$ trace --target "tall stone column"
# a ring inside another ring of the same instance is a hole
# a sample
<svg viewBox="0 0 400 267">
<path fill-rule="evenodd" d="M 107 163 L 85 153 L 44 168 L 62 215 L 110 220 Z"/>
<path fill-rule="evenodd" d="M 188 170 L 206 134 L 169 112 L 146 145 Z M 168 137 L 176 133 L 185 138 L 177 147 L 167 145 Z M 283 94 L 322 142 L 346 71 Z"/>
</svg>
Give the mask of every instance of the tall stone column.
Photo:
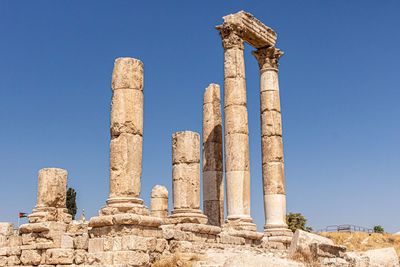
<svg viewBox="0 0 400 267">
<path fill-rule="evenodd" d="M 204 213 L 208 218 L 208 224 L 220 226 L 224 223 L 224 194 L 223 171 L 223 161 L 222 126 L 220 96 L 220 89 L 218 84 L 210 84 L 205 90 L 203 102 L 203 205 Z"/>
<path fill-rule="evenodd" d="M 285 232 L 289 231 L 286 222 L 286 203 L 283 150 L 281 112 L 279 94 L 278 71 L 278 59 L 284 54 L 280 50 L 274 47 L 267 47 L 256 50 L 253 54 L 258 61 L 260 70 L 260 103 L 262 142 L 262 169 L 264 198 L 265 218 L 265 225 L 264 227 L 266 232 L 278 232 L 279 235 L 286 235 Z"/>
<path fill-rule="evenodd" d="M 111 113 L 110 132 L 111 136 L 110 149 L 110 187 L 109 198 L 107 201 L 107 207 L 114 207 L 123 212 L 128 211 L 138 205 L 140 206 L 144 201 L 139 198 L 141 185 L 142 159 L 143 114 L 143 64 L 140 60 L 132 58 L 118 58 L 115 61 L 112 77 L 112 96 Z M 107 214 L 107 210 L 102 209 Z M 138 212 L 138 210 L 133 211 Z"/>
<path fill-rule="evenodd" d="M 240 30 L 223 24 L 218 29 L 221 35 L 224 51 L 224 114 L 225 158 L 227 205 L 227 218 L 230 223 L 248 224 L 250 228 L 255 230 L 255 225 L 252 224 L 252 219 L 250 215 L 250 177 L 249 154 L 248 119 L 246 97 L 245 66 L 244 61 L 244 45 Z"/>
<path fill-rule="evenodd" d="M 200 206 L 200 138 L 198 133 L 187 131 L 177 132 L 172 135 L 172 161 L 173 165 L 172 170 L 173 184 L 173 208 L 172 215 L 170 216 L 172 223 L 182 223 L 186 222 L 201 223 L 207 223 L 207 217 L 201 213 Z"/>
<path fill-rule="evenodd" d="M 38 176 L 38 183 L 37 200 L 36 205 L 29 217 L 29 222 L 54 221 L 59 221 L 70 222 L 72 218 L 67 212 L 66 205 L 67 179 L 68 174 L 66 170 L 58 168 L 44 168 L 39 171 Z"/>
</svg>

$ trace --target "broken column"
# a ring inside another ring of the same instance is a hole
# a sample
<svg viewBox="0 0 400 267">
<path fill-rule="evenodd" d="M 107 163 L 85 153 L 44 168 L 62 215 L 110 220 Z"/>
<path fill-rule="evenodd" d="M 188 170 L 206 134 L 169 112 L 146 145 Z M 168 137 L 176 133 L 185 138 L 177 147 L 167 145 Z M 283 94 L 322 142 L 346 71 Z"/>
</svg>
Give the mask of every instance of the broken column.
<svg viewBox="0 0 400 267">
<path fill-rule="evenodd" d="M 29 215 L 29 222 L 55 221 L 63 221 L 68 223 L 72 220 L 72 216 L 68 214 L 66 207 L 67 176 L 68 174 L 66 170 L 58 168 L 44 168 L 38 171 L 38 181 L 37 202 L 32 214 Z"/>
<path fill-rule="evenodd" d="M 172 158 L 173 168 L 172 172 L 173 184 L 173 209 L 172 214 L 170 217 L 172 223 L 183 223 L 187 222 L 198 223 L 207 223 L 207 217 L 203 215 L 200 209 L 200 141 L 199 134 L 191 131 L 184 131 L 182 132 L 177 132 L 172 135 Z"/>
<path fill-rule="evenodd" d="M 168 191 L 165 186 L 157 185 L 153 187 L 151 194 L 151 215 L 157 217 L 164 219 L 167 218 L 168 214 Z"/>
<path fill-rule="evenodd" d="M 139 198 L 141 185 L 142 161 L 143 112 L 143 64 L 140 60 L 132 58 L 118 58 L 115 61 L 112 77 L 112 97 L 110 131 L 111 138 L 110 147 L 110 188 L 109 197 L 107 201 L 107 207 L 102 209 L 102 213 L 106 214 L 122 212 L 128 212 L 148 214 L 148 211 L 142 207 L 143 200 Z"/>
<path fill-rule="evenodd" d="M 225 153 L 226 186 L 227 200 L 227 219 L 230 224 L 237 224 L 248 225 L 249 229 L 255 230 L 255 226 L 252 222 L 250 215 L 250 176 L 249 153 L 248 119 L 246 99 L 245 65 L 244 62 L 244 42 L 241 36 L 241 32 L 230 25 L 223 24 L 217 28 L 221 34 L 224 51 L 224 109 Z"/>
<path fill-rule="evenodd" d="M 210 84 L 205 90 L 203 102 L 203 184 L 203 205 L 204 213 L 208 218 L 208 224 L 212 225 L 221 226 L 224 221 L 224 194 L 223 171 L 222 123 L 220 101 L 220 89 L 218 84 Z"/>
<path fill-rule="evenodd" d="M 278 60 L 284 53 L 275 47 L 267 47 L 259 49 L 253 53 L 258 61 L 260 70 L 260 103 L 262 142 L 262 169 L 264 198 L 265 218 L 265 229 L 267 236 L 271 236 L 270 240 L 282 238 L 280 236 L 290 236 L 292 235 L 286 223 L 286 201 L 285 186 L 282 130 L 278 75 Z"/>
</svg>

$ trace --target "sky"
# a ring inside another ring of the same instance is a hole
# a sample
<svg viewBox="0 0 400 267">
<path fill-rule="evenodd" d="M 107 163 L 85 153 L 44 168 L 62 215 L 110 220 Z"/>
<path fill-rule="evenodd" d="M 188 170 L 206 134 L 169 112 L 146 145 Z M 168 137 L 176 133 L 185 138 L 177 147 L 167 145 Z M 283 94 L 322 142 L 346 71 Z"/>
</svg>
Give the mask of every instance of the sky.
<svg viewBox="0 0 400 267">
<path fill-rule="evenodd" d="M 379 1 L 301 1 L 297 0 L 269 1 L 4 1 L 0 1 L 0 125 L 0 221 L 17 222 L 18 211 L 30 213 L 36 202 L 38 170 L 45 167 L 60 167 L 68 170 L 68 184 L 77 191 L 78 217 L 84 208 L 87 217 L 95 216 L 108 198 L 109 164 L 109 127 L 111 92 L 111 76 L 114 59 L 118 57 L 134 57 L 143 61 L 145 70 L 144 134 L 142 188 L 141 196 L 148 206 L 152 186 L 159 184 L 165 185 L 172 192 L 171 134 L 177 131 L 189 130 L 201 133 L 202 121 L 202 94 L 209 83 L 223 84 L 223 51 L 220 37 L 214 27 L 222 23 L 222 16 L 245 9 L 278 33 L 277 45 L 285 54 L 280 61 L 279 75 L 282 115 L 288 212 L 301 212 L 307 219 L 307 224 L 317 230 L 329 225 L 351 224 L 369 227 L 380 224 L 389 232 L 400 231 L 400 119 L 400 48 L 400 2 L 395 0 Z M 251 54 L 253 48 L 245 45 L 245 55 L 250 144 L 251 196 L 251 214 L 260 231 L 264 223 L 262 184 L 259 100 L 259 75 L 257 62 Z"/>
</svg>

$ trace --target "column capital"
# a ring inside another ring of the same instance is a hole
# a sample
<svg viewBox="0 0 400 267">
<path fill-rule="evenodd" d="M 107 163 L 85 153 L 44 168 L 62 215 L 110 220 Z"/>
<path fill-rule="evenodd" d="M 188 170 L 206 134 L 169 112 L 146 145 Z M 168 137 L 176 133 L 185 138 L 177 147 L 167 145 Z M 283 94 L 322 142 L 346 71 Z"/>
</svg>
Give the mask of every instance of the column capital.
<svg viewBox="0 0 400 267">
<path fill-rule="evenodd" d="M 244 49 L 244 45 L 243 34 L 244 30 L 240 27 L 229 24 L 223 24 L 221 25 L 216 27 L 217 30 L 219 30 L 222 40 L 222 44 L 224 49 L 234 48 L 235 47 L 243 50 Z"/>
<path fill-rule="evenodd" d="M 260 71 L 263 71 L 267 69 L 272 69 L 277 71 L 278 69 L 278 61 L 280 57 L 284 54 L 282 51 L 275 47 L 272 46 L 270 47 L 259 48 L 258 50 L 252 52 L 252 53 L 256 58 L 259 64 Z"/>
</svg>

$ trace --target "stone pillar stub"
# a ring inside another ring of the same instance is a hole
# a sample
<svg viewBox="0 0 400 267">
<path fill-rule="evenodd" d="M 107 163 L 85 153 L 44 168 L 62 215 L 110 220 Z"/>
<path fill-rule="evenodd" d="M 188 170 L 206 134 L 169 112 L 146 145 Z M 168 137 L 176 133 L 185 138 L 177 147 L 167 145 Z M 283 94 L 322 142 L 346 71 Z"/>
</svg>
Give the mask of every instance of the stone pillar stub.
<svg viewBox="0 0 400 267">
<path fill-rule="evenodd" d="M 277 241 L 281 240 L 286 242 L 290 240 L 291 233 L 286 224 L 286 203 L 283 148 L 281 114 L 279 94 L 278 69 L 278 60 L 284 54 L 280 50 L 274 47 L 265 47 L 253 52 L 259 64 L 260 72 L 260 99 L 262 154 L 262 169 L 264 198 L 265 218 L 265 222 L 264 229 L 269 240 Z"/>
<path fill-rule="evenodd" d="M 221 226 L 224 221 L 224 194 L 223 171 L 223 155 L 221 105 L 220 92 L 220 87 L 216 84 L 210 84 L 206 89 L 204 93 L 203 104 L 203 188 L 203 205 L 204 213 L 208 218 L 208 224 L 212 225 Z"/>
<path fill-rule="evenodd" d="M 158 217 L 163 219 L 167 218 L 168 214 L 168 191 L 166 187 L 159 185 L 157 185 L 153 187 L 151 194 L 151 216 Z"/>
<path fill-rule="evenodd" d="M 244 42 L 243 37 L 245 33 L 243 27 L 239 27 L 230 23 L 225 23 L 217 28 L 220 32 L 224 52 L 224 132 L 225 142 L 224 146 L 225 156 L 227 215 L 228 225 L 232 225 L 238 228 L 243 228 L 243 224 L 250 230 L 255 230 L 256 228 L 252 221 L 250 214 L 250 176 L 248 126 L 248 115 L 247 110 L 244 53 Z"/>
<path fill-rule="evenodd" d="M 72 216 L 67 213 L 66 205 L 67 177 L 68 173 L 65 169 L 57 168 L 44 168 L 38 171 L 38 183 L 37 200 L 36 205 L 29 217 L 29 222 L 56 221 L 71 222 Z"/>
<path fill-rule="evenodd" d="M 149 211 L 143 205 L 143 201 L 140 197 L 142 166 L 143 115 L 143 75 L 144 71 L 143 64 L 140 60 L 132 58 L 124 57 L 115 60 L 111 83 L 112 93 L 110 124 L 110 191 L 106 206 L 100 212 L 104 215 L 122 212 L 130 212 L 145 215 L 149 215 Z"/>
<path fill-rule="evenodd" d="M 181 132 L 177 132 L 172 135 L 172 174 L 173 196 L 173 208 L 172 215 L 169 216 L 171 223 L 182 223 L 186 222 L 201 223 L 207 223 L 207 217 L 203 215 L 200 209 L 200 138 L 198 133 L 187 131 L 183 131 Z"/>
</svg>

